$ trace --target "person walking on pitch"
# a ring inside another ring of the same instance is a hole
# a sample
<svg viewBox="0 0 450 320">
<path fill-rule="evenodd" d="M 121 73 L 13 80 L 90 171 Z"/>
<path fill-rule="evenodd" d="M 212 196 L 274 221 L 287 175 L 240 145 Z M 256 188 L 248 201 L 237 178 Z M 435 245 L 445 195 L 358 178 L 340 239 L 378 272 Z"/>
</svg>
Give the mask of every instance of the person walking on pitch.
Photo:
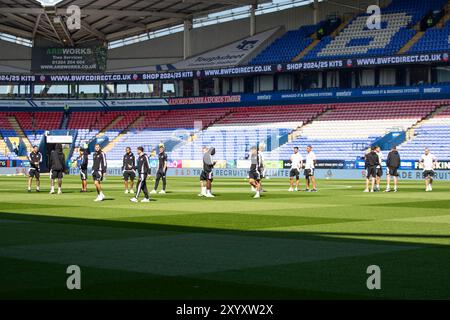
<svg viewBox="0 0 450 320">
<path fill-rule="evenodd" d="M 212 158 L 216 152 L 214 148 L 203 147 L 203 169 L 200 176 L 201 192 L 199 196 L 212 198 L 214 196 L 211 191 L 212 187 L 213 177 L 213 169 L 216 163 Z"/>
<path fill-rule="evenodd" d="M 127 146 L 125 155 L 123 157 L 123 163 L 122 168 L 124 183 L 125 190 L 125 194 L 131 193 L 132 195 L 134 192 L 133 187 L 136 174 L 135 173 L 136 168 L 135 161 L 135 157 L 133 153 L 132 152 L 130 147 L 128 147 Z"/>
<path fill-rule="evenodd" d="M 163 185 L 162 190 L 158 193 L 162 194 L 166 194 L 166 183 L 167 163 L 168 157 L 166 153 L 165 154 L 165 149 L 164 145 L 160 145 L 159 147 L 158 162 L 158 166 L 154 188 L 151 192 L 151 194 L 156 194 L 159 184 L 159 182 L 162 178 Z"/>
<path fill-rule="evenodd" d="M 105 196 L 102 191 L 102 187 L 101 182 L 102 182 L 107 171 L 107 164 L 106 155 L 101 149 L 100 145 L 96 143 L 95 147 L 95 151 L 93 155 L 93 161 L 92 174 L 97 193 L 97 197 L 94 201 L 98 202 L 104 200 Z"/>
<path fill-rule="evenodd" d="M 305 167 L 304 174 L 306 182 L 306 191 L 309 192 L 317 192 L 316 182 L 314 177 L 315 171 L 315 167 L 317 162 L 315 153 L 312 151 L 312 147 L 310 144 L 306 149 L 307 152 L 305 162 Z M 310 188 L 311 184 L 312 186 L 312 191 Z"/>
<path fill-rule="evenodd" d="M 137 162 L 137 167 L 139 178 L 138 182 L 135 197 L 129 200 L 133 202 L 138 202 L 139 197 L 142 191 L 144 194 L 144 199 L 140 202 L 150 202 L 149 195 L 146 182 L 147 178 L 150 174 L 150 164 L 148 156 L 144 152 L 144 148 L 141 146 L 137 148 L 138 159 Z"/>
<path fill-rule="evenodd" d="M 34 145 L 32 150 L 28 156 L 29 164 L 30 162 L 30 167 L 28 173 L 29 176 L 28 181 L 28 192 L 31 192 L 31 188 L 33 179 L 34 177 L 36 180 L 36 191 L 40 193 L 40 165 L 42 162 L 42 155 L 39 151 L 38 146 Z"/>
<path fill-rule="evenodd" d="M 82 187 L 80 192 L 87 192 L 87 174 L 89 158 L 86 150 L 82 148 L 80 148 L 80 152 L 79 156 L 77 160 L 80 172 L 80 178 L 82 183 Z"/>
<path fill-rule="evenodd" d="M 299 189 L 300 175 L 300 171 L 303 167 L 303 159 L 300 153 L 299 154 L 299 149 L 298 147 L 294 147 L 294 152 L 291 156 L 290 159 L 291 163 L 290 176 L 290 185 L 289 192 L 298 191 Z M 294 187 L 294 176 L 296 180 L 295 185 L 295 190 Z"/>
<path fill-rule="evenodd" d="M 50 194 L 54 194 L 55 190 L 54 186 L 55 184 L 55 180 L 58 180 L 58 194 L 62 194 L 62 181 L 64 174 L 66 170 L 65 156 L 63 152 L 62 145 L 60 144 L 56 144 L 55 149 L 51 151 L 50 158 L 50 171 L 51 185 L 51 189 Z"/>
<path fill-rule="evenodd" d="M 387 157 L 386 164 L 387 169 L 386 171 L 387 175 L 386 182 L 387 184 L 385 192 L 390 192 L 391 190 L 390 186 L 391 182 L 391 178 L 393 177 L 394 183 L 394 192 L 398 192 L 398 170 L 400 167 L 401 163 L 401 159 L 396 147 L 397 146 L 393 146 Z"/>
<path fill-rule="evenodd" d="M 255 147 L 250 150 L 250 161 L 249 180 L 249 184 L 255 188 L 256 193 L 254 197 L 255 198 L 260 198 L 261 190 L 261 183 L 260 185 L 261 175 L 259 169 L 259 163 L 258 148 Z"/>
<path fill-rule="evenodd" d="M 425 180 L 426 189 L 425 190 L 426 192 L 430 192 L 433 190 L 432 186 L 435 173 L 435 171 L 434 171 L 437 166 L 437 159 L 434 155 L 430 153 L 430 149 L 426 148 L 419 162 L 422 165 L 423 169 L 423 177 Z"/>
</svg>

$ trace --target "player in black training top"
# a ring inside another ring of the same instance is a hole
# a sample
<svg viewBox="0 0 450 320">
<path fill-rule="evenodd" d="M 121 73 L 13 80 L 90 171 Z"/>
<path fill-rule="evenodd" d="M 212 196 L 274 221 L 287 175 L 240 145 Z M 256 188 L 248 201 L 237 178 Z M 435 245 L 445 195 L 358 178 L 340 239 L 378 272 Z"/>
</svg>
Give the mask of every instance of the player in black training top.
<svg viewBox="0 0 450 320">
<path fill-rule="evenodd" d="M 34 177 L 36 180 L 36 191 L 40 193 L 40 165 L 42 161 L 42 154 L 38 151 L 38 146 L 34 145 L 33 148 L 32 152 L 28 155 L 28 159 L 30 164 L 30 167 L 28 173 L 29 176 L 28 181 L 28 192 L 31 192 L 32 181 Z"/>
<path fill-rule="evenodd" d="M 159 148 L 158 163 L 158 167 L 156 175 L 156 179 L 154 188 L 151 192 L 151 194 L 156 194 L 159 185 L 159 181 L 162 179 L 163 183 L 163 187 L 161 191 L 158 193 L 163 194 L 167 193 L 166 192 L 166 183 L 167 163 L 168 157 L 166 153 L 165 152 L 165 147 L 162 145 L 160 145 Z"/>
<path fill-rule="evenodd" d="M 123 163 L 122 168 L 124 183 L 125 190 L 125 194 L 131 193 L 132 194 L 134 193 L 133 189 L 135 176 L 136 176 L 135 172 L 136 168 L 135 162 L 136 160 L 134 155 L 132 152 L 130 147 L 128 147 L 127 146 L 125 155 L 123 157 Z"/>
<path fill-rule="evenodd" d="M 88 164 L 89 160 L 87 150 L 80 148 L 79 151 L 80 152 L 79 156 L 77 160 L 80 172 L 80 178 L 82 183 L 82 187 L 80 191 L 81 192 L 87 192 L 87 178 Z"/>
<path fill-rule="evenodd" d="M 366 188 L 363 192 L 369 192 L 369 183 L 371 179 L 371 187 L 370 192 L 374 192 L 375 183 L 377 176 L 377 172 L 378 168 L 380 165 L 379 157 L 376 151 L 376 147 L 372 147 L 370 152 L 365 155 L 365 167 L 367 175 L 366 176 L 367 180 L 366 181 Z"/>
<path fill-rule="evenodd" d="M 101 149 L 100 145 L 96 143 L 95 147 L 95 151 L 93 155 L 93 159 L 92 174 L 94 182 L 98 196 L 94 201 L 102 201 L 106 198 L 104 194 L 103 195 L 101 183 L 102 182 L 107 171 L 107 164 L 106 155 Z"/>
<path fill-rule="evenodd" d="M 387 170 L 387 184 L 385 192 L 389 192 L 391 191 L 390 187 L 391 177 L 393 177 L 394 183 L 394 192 L 398 192 L 398 179 L 399 175 L 398 170 L 400 168 L 401 164 L 401 159 L 396 146 L 393 146 L 391 150 L 388 155 L 386 162 Z"/>
<path fill-rule="evenodd" d="M 137 169 L 139 177 L 139 180 L 137 185 L 136 194 L 134 198 L 129 200 L 133 202 L 137 202 L 140 195 L 141 191 L 145 193 L 144 194 L 145 198 L 140 202 L 149 202 L 149 195 L 146 183 L 147 178 L 150 173 L 150 165 L 148 156 L 144 152 L 144 147 L 138 147 L 137 150 L 138 157 L 137 164 Z"/>
<path fill-rule="evenodd" d="M 55 180 L 58 180 L 58 194 L 62 194 L 62 180 L 64 175 L 67 171 L 65 160 L 65 156 L 63 152 L 62 145 L 60 144 L 56 144 L 55 149 L 51 151 L 50 158 L 50 171 L 51 185 L 51 189 L 50 194 L 54 194 L 55 192 L 54 188 Z"/>
</svg>

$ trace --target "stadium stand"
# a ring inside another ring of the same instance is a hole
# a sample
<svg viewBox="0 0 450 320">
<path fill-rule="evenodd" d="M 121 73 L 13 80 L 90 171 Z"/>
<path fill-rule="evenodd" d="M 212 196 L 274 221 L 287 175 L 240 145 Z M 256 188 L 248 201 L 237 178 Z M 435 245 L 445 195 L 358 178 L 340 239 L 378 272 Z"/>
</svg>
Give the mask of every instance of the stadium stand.
<svg viewBox="0 0 450 320">
<path fill-rule="evenodd" d="M 446 107 L 445 109 L 433 117 L 422 122 L 421 125 L 414 129 L 414 135 L 411 140 L 407 141 L 399 147 L 399 151 L 405 159 L 418 160 L 423 153 L 424 148 L 430 148 L 431 152 L 439 159 L 448 159 L 450 152 L 450 107 Z"/>
<path fill-rule="evenodd" d="M 450 19 L 443 28 L 437 27 L 431 28 L 425 31 L 425 33 L 422 38 L 411 47 L 408 52 L 412 53 L 431 52 L 436 52 L 448 50 L 450 49 Z"/>
<path fill-rule="evenodd" d="M 276 40 L 251 61 L 250 64 L 256 65 L 259 64 L 268 64 L 285 62 L 290 61 L 295 57 L 313 42 L 313 40 L 310 36 L 320 27 L 320 23 L 316 25 L 309 25 L 303 26 L 296 30 L 289 31 Z"/>
<path fill-rule="evenodd" d="M 338 58 L 357 57 L 377 55 L 389 55 L 398 53 L 401 48 L 416 34 L 416 30 L 412 29 L 429 11 L 442 8 L 448 2 L 444 0 L 418 1 L 398 0 L 393 2 L 387 7 L 382 9 L 381 24 L 381 29 L 368 30 L 367 21 L 368 15 L 365 13 L 355 17 L 334 39 L 328 35 L 322 39 L 319 44 L 304 56 L 302 60 L 309 60 L 329 58 Z M 440 39 L 442 45 L 447 44 L 446 50 L 448 48 L 448 30 L 446 42 Z M 418 51 L 423 47 L 421 44 L 413 47 Z M 434 36 L 434 33 L 430 33 L 430 37 Z M 429 43 L 425 41 L 424 46 Z"/>
<path fill-rule="evenodd" d="M 274 150 L 267 155 L 267 159 L 273 160 L 282 159 L 288 159 L 294 146 L 298 146 L 303 151 L 307 145 L 313 145 L 318 158 L 325 160 L 355 160 L 363 154 L 365 149 L 378 139 L 392 131 L 404 131 L 431 114 L 442 103 L 437 101 L 416 101 L 414 102 L 381 102 L 342 104 L 337 104 L 313 122 L 301 128 L 296 138 Z"/>
</svg>

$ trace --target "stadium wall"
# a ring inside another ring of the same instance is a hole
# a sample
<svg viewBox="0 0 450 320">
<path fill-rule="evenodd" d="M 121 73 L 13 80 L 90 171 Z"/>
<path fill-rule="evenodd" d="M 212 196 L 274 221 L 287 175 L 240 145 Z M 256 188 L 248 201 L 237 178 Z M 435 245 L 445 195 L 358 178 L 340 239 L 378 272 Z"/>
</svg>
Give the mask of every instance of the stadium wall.
<svg viewBox="0 0 450 320">
<path fill-rule="evenodd" d="M 24 46 L 1 40 L 0 41 L 0 73 L 29 73 L 31 69 L 31 48 Z"/>
<path fill-rule="evenodd" d="M 319 185 L 321 180 L 359 180 L 363 181 L 365 179 L 363 170 L 353 169 L 317 169 L 315 172 L 315 176 L 319 181 Z M 248 169 L 214 169 L 214 178 L 247 178 Z M 167 172 L 167 176 L 172 177 L 198 177 L 201 172 L 202 168 L 191 168 L 187 169 L 173 168 L 169 168 Z M 414 181 L 422 180 L 422 170 L 399 170 L 399 177 L 401 180 Z M 28 168 L 26 167 L 11 167 L 7 168 L 0 168 L 0 175 L 26 175 Z M 270 179 L 289 179 L 289 170 L 285 169 L 272 169 L 268 172 Z M 435 176 L 435 180 L 442 181 L 450 181 L 450 171 L 444 170 L 437 170 Z M 108 168 L 108 176 L 122 176 L 122 172 L 121 168 Z M 70 174 L 75 176 L 79 176 L 79 170 L 71 167 Z"/>
</svg>

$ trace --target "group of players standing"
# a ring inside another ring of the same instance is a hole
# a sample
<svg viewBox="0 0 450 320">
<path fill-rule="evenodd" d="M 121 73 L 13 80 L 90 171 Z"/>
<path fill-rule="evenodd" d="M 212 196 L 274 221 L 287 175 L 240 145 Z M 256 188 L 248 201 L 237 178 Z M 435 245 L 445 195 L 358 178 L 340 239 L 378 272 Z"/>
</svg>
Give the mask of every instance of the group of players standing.
<svg viewBox="0 0 450 320">
<path fill-rule="evenodd" d="M 249 154 L 250 164 L 248 175 L 248 180 L 251 187 L 251 191 L 255 193 L 254 198 L 260 198 L 264 190 L 262 186 L 262 180 L 265 176 L 265 171 L 266 171 L 263 154 L 264 146 L 262 145 L 257 147 L 252 147 Z M 200 197 L 214 197 L 211 191 L 213 179 L 213 169 L 216 163 L 212 158 L 216 152 L 215 148 L 203 147 L 203 168 L 200 177 L 201 192 L 199 194 Z M 307 153 L 306 158 L 304 174 L 306 182 L 306 187 L 305 191 L 310 192 L 317 192 L 316 183 L 314 176 L 314 172 L 316 164 L 316 156 L 312 150 L 312 146 L 308 146 L 306 150 Z M 291 156 L 290 185 L 289 192 L 294 191 L 294 178 L 296 178 L 296 184 L 295 191 L 299 191 L 300 173 L 303 167 L 303 159 L 299 152 L 299 148 L 295 146 L 293 155 Z M 313 189 L 309 189 L 311 185 Z"/>
<path fill-rule="evenodd" d="M 380 186 L 381 178 L 383 175 L 382 163 L 383 159 L 380 146 L 373 146 L 365 153 L 366 186 L 364 192 L 380 192 Z M 385 192 L 391 192 L 391 181 L 393 178 L 394 184 L 394 192 L 398 192 L 398 183 L 399 173 L 398 171 L 401 165 L 401 158 L 396 146 L 393 146 L 388 155 L 386 162 L 386 187 Z M 419 163 L 423 170 L 423 176 L 426 186 L 425 191 L 428 192 L 432 191 L 432 186 L 436 167 L 437 169 L 437 158 L 432 154 L 428 148 L 425 148 L 424 154 L 420 158 Z"/>
<path fill-rule="evenodd" d="M 151 172 L 149 159 L 142 146 L 137 148 L 137 160 L 132 152 L 130 147 L 127 147 L 123 160 L 122 168 L 125 188 L 125 194 L 131 193 L 136 195 L 129 201 L 137 202 L 142 191 L 144 194 L 144 199 L 140 202 L 149 202 L 149 194 L 146 181 Z M 55 194 L 55 183 L 57 180 L 58 186 L 57 193 L 62 195 L 62 185 L 64 174 L 68 173 L 65 156 L 61 144 L 56 144 L 54 150 L 51 151 L 49 161 L 51 187 L 50 194 Z M 96 202 L 105 200 L 105 196 L 102 190 L 101 184 L 107 173 L 107 162 L 106 155 L 102 150 L 100 145 L 96 143 L 93 155 L 92 176 L 97 193 Z M 36 179 L 36 191 L 40 193 L 40 168 L 43 158 L 37 146 L 33 146 L 33 150 L 28 156 L 30 164 L 28 183 L 28 192 L 31 192 L 32 179 Z M 159 193 L 164 194 L 166 187 L 167 155 L 162 144 L 160 147 L 158 170 L 156 177 L 155 188 L 149 193 L 156 193 L 161 178 L 163 182 L 163 188 Z M 87 192 L 88 167 L 89 163 L 89 155 L 87 150 L 80 148 L 77 163 L 80 172 L 81 186 L 80 192 Z M 136 188 L 136 192 L 134 192 L 133 187 L 137 172 L 139 178 Z"/>
<path fill-rule="evenodd" d="M 132 152 L 131 148 L 127 146 L 123 161 L 122 169 L 125 189 L 125 194 L 136 194 L 130 201 L 137 202 L 142 192 L 145 198 L 140 202 L 150 202 L 149 195 L 156 194 L 161 179 L 164 184 L 159 194 L 165 194 L 167 183 L 166 176 L 168 159 L 164 145 L 159 145 L 158 166 L 154 189 L 149 194 L 147 185 L 147 178 L 151 175 L 151 170 L 149 158 L 142 147 L 137 147 L 137 160 Z M 314 177 L 314 173 L 317 161 L 311 145 L 306 147 L 306 158 L 304 163 L 298 147 L 295 147 L 291 156 L 290 185 L 289 192 L 299 191 L 300 172 L 304 167 L 304 174 L 306 182 L 305 192 L 317 192 L 316 182 Z M 383 158 L 380 147 L 374 146 L 365 153 L 366 187 L 364 192 L 375 192 L 380 191 L 380 184 L 383 173 L 382 164 Z M 261 147 L 250 148 L 250 169 L 248 173 L 248 177 L 251 190 L 255 193 L 254 198 L 259 198 L 264 191 L 262 181 L 265 175 L 265 165 Z M 61 144 L 57 144 L 51 153 L 49 161 L 51 188 L 50 194 L 55 194 L 55 182 L 57 182 L 57 193 L 62 194 L 62 182 L 64 174 L 68 173 L 65 158 Z M 215 148 L 203 147 L 203 169 L 200 176 L 201 191 L 199 196 L 210 198 L 215 196 L 211 193 L 213 178 L 213 169 L 217 162 L 212 160 L 216 152 Z M 97 198 L 93 201 L 102 201 L 106 198 L 102 191 L 101 183 L 106 175 L 107 169 L 106 155 L 101 149 L 100 145 L 96 143 L 93 155 L 92 175 L 97 194 Z M 398 171 L 401 165 L 401 159 L 396 147 L 394 146 L 388 155 L 386 162 L 387 182 L 385 192 L 390 192 L 391 180 L 395 181 L 393 192 L 398 192 Z M 31 192 L 32 181 L 36 178 L 36 191 L 40 193 L 40 165 L 42 161 L 42 155 L 36 145 L 29 155 L 30 166 L 28 177 L 28 192 Z M 427 147 L 419 162 L 423 167 L 423 174 L 427 192 L 432 190 L 434 171 L 437 166 L 437 160 Z M 87 150 L 80 148 L 80 153 L 77 162 L 80 172 L 82 187 L 80 192 L 87 192 L 87 184 L 89 157 Z M 138 179 L 135 192 L 133 187 L 137 171 Z"/>
</svg>

